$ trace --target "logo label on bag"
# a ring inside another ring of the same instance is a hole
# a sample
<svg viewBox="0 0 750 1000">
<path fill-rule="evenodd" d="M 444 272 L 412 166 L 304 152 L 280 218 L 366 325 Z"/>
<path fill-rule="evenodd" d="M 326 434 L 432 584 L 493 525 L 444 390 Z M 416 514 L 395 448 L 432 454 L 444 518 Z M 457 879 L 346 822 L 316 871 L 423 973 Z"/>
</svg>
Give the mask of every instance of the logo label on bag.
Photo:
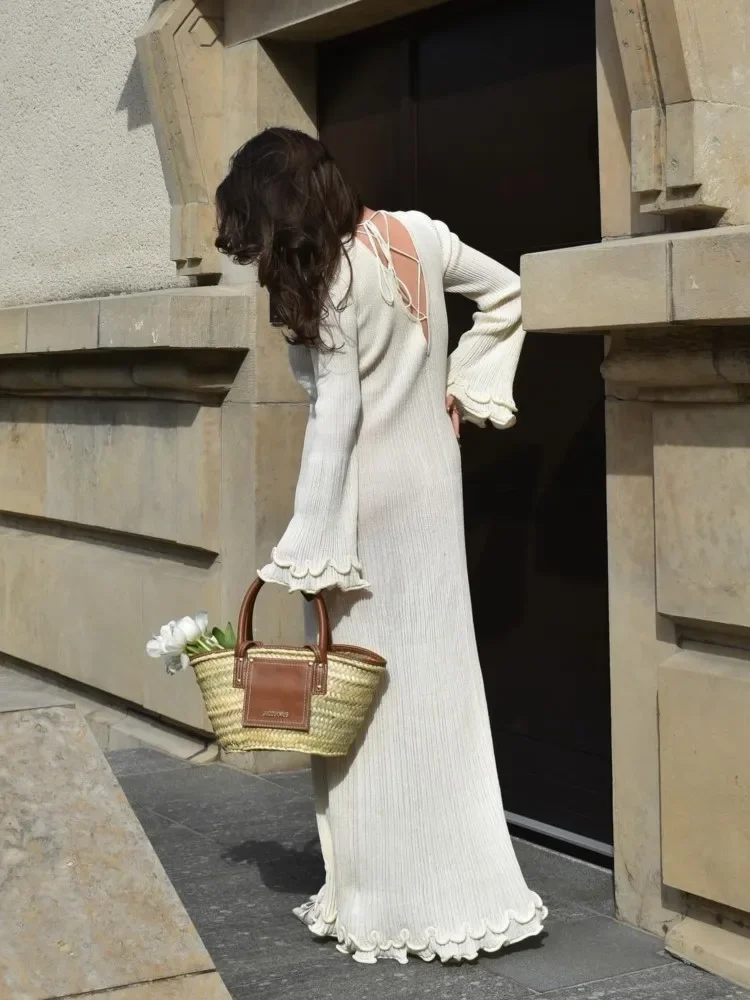
<svg viewBox="0 0 750 1000">
<path fill-rule="evenodd" d="M 315 663 L 302 659 L 287 660 L 269 659 L 250 656 L 246 673 L 243 715 L 243 725 L 247 727 L 274 728 L 302 731 L 309 731 L 310 725 L 311 703 L 315 671 Z"/>
</svg>

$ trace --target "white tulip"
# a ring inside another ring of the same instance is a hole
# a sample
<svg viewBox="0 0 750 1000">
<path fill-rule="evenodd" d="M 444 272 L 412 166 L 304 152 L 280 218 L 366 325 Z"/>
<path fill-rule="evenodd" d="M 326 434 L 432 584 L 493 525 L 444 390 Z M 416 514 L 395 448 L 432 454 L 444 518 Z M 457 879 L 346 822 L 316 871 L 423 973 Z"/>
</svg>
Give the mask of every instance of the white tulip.
<svg viewBox="0 0 750 1000">
<path fill-rule="evenodd" d="M 206 612 L 198 612 L 195 617 L 185 616 L 178 621 L 172 620 L 162 627 L 146 644 L 146 654 L 153 658 L 164 658 L 166 669 L 169 674 L 173 674 L 189 666 L 190 661 L 186 647 L 204 640 L 201 645 L 207 648 L 216 644 L 216 640 L 207 635 L 208 625 L 208 616 Z"/>
<path fill-rule="evenodd" d="M 163 656 L 165 652 L 163 642 L 160 636 L 155 635 L 146 643 L 146 652 L 149 657 L 157 659 Z"/>
<path fill-rule="evenodd" d="M 177 622 L 175 627 L 185 636 L 186 644 L 197 641 L 205 632 L 208 624 L 208 615 L 204 612 L 198 612 L 194 618 L 187 616 L 183 617 Z"/>
</svg>

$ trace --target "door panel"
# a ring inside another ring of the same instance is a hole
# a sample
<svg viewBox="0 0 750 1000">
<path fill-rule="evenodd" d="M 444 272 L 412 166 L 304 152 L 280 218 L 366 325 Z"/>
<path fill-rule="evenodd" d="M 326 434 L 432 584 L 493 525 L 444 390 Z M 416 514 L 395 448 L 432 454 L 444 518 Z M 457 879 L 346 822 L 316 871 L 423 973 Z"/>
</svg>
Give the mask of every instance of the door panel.
<svg viewBox="0 0 750 1000">
<path fill-rule="evenodd" d="M 367 202 L 377 206 L 413 205 L 414 148 L 413 144 L 410 45 L 408 40 L 364 33 L 364 37 L 358 36 L 324 47 L 319 63 L 318 87 L 321 133 L 345 175 L 351 178 Z"/>
<path fill-rule="evenodd" d="M 467 546 L 474 615 L 505 804 L 509 811 L 607 842 L 611 841 L 611 806 L 603 393 L 601 339 L 566 335 L 529 335 L 516 380 L 519 425 L 507 434 L 465 427 L 463 453 Z M 375 208 L 418 208 L 446 222 L 466 241 L 516 270 L 523 252 L 599 240 L 594 13 L 590 2 L 563 5 L 555 0 L 521 0 L 503 5 L 476 1 L 453 3 L 321 47 L 320 134 L 367 202 Z M 449 296 L 452 341 L 471 323 L 472 304 Z"/>
</svg>

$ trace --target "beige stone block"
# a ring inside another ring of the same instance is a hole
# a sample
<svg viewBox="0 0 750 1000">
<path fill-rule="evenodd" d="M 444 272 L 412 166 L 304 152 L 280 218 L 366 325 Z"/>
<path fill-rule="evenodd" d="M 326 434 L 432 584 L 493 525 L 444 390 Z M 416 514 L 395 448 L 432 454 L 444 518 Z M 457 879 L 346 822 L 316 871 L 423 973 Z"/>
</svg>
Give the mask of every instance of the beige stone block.
<svg viewBox="0 0 750 1000">
<path fill-rule="evenodd" d="M 170 619 L 205 608 L 216 621 L 219 567 L 207 567 L 71 537 L 22 531 L 8 526 L 0 528 L 0 647 L 4 653 L 90 685 L 169 719 L 210 733 L 197 683 L 187 674 L 168 678 L 161 663 L 145 656 L 145 643 L 157 628 Z"/>
<path fill-rule="evenodd" d="M 211 305 L 210 320 L 209 346 L 247 349 L 251 346 L 253 328 L 256 293 L 255 284 L 238 288 L 221 288 L 222 293 L 208 297 Z M 189 335 L 189 327 L 185 326 L 180 346 L 201 346 L 194 335 Z"/>
<path fill-rule="evenodd" d="M 99 346 L 107 348 L 134 348 L 157 347 L 194 348 L 209 347 L 248 348 L 255 294 L 254 286 L 239 287 L 211 286 L 133 295 L 115 296 L 101 300 Z"/>
<path fill-rule="evenodd" d="M 666 159 L 667 193 L 663 208 L 667 211 L 709 208 L 717 210 L 723 226 L 750 223 L 750 201 L 746 173 L 750 127 L 750 109 L 734 105 L 716 104 L 710 102 L 692 101 L 667 107 L 666 130 L 667 154 Z"/>
<path fill-rule="evenodd" d="M 669 248 L 665 240 L 640 240 L 630 242 L 615 242 L 525 255 L 522 259 L 521 274 L 523 293 L 523 321 L 528 331 L 590 331 L 667 323 L 670 319 L 668 270 Z"/>
<path fill-rule="evenodd" d="M 99 343 L 101 348 L 127 348 L 161 346 L 170 346 L 170 315 L 171 293 L 114 296 L 101 301 Z"/>
<path fill-rule="evenodd" d="M 123 741 L 113 738 L 114 728 L 127 714 L 123 711 L 99 707 L 95 710 L 87 713 L 82 711 L 91 732 L 100 748 L 106 752 L 113 750 L 132 749 L 139 745 L 134 741 L 129 740 Z"/>
<path fill-rule="evenodd" d="M 648 31 L 658 66 L 659 81 L 664 101 L 668 104 L 690 100 L 694 96 L 691 91 L 685 50 L 693 42 L 693 38 L 681 37 L 678 9 L 685 6 L 682 0 L 644 0 L 644 6 L 648 19 Z M 690 24 L 683 24 L 683 28 L 690 28 Z"/>
<path fill-rule="evenodd" d="M 714 322 L 746 321 L 750 315 L 750 283 L 747 279 L 750 267 L 750 225 L 737 228 L 698 233 L 674 240 L 672 252 L 674 314 L 675 321 Z"/>
<path fill-rule="evenodd" d="M 287 751 L 267 751 L 229 752 L 221 750 L 220 759 L 226 764 L 249 773 L 258 774 L 270 774 L 286 772 L 295 772 L 310 769 L 310 759 L 308 755 Z"/>
<path fill-rule="evenodd" d="M 50 400 L 16 399 L 0 399 L 0 493 L 4 510 L 150 537 L 219 552 L 220 472 L 221 450 L 219 408 L 171 401 Z"/>
<path fill-rule="evenodd" d="M 717 926 L 699 919 L 688 917 L 668 932 L 665 943 L 667 951 L 682 960 L 744 987 L 750 987 L 750 934 L 747 929 L 736 925 Z"/>
<path fill-rule="evenodd" d="M 746 722 L 750 715 L 750 654 L 723 655 L 683 650 L 659 668 L 659 699 L 661 763 L 663 880 L 668 884 L 696 895 L 746 912 L 750 910 L 750 731 Z"/>
<path fill-rule="evenodd" d="M 270 324 L 270 308 L 267 294 L 261 290 L 258 295 L 255 343 L 255 401 L 259 403 L 307 403 L 308 399 L 307 394 L 301 388 L 292 374 L 289 362 L 288 346 L 282 330 Z"/>
<path fill-rule="evenodd" d="M 696 3 L 691 0 L 671 0 L 667 3 L 656 0 L 647 0 L 650 26 L 657 46 L 672 52 L 672 67 L 667 75 L 663 70 L 663 59 L 660 63 L 660 77 L 667 102 L 691 99 L 738 105 L 750 106 L 750 74 L 747 70 L 748 9 L 745 0 L 726 0 L 718 17 L 717 8 L 711 3 Z M 674 22 L 671 28 L 668 20 L 664 28 L 655 16 L 658 11 Z"/>
<path fill-rule="evenodd" d="M 206 0 L 199 8 L 190 0 L 169 0 L 156 7 L 136 40 L 138 58 L 172 206 L 172 240 L 171 255 L 181 273 L 194 274 L 216 273 L 220 270 L 219 256 L 213 248 L 215 217 L 211 207 L 221 168 L 221 120 L 223 93 L 223 4 L 218 0 Z"/>
<path fill-rule="evenodd" d="M 663 229 L 663 220 L 640 212 L 638 196 L 633 192 L 631 185 L 631 107 L 613 17 L 611 0 L 596 0 L 597 66 L 600 195 L 601 203 L 602 237 L 609 238 Z"/>
<path fill-rule="evenodd" d="M 255 354 L 253 344 L 246 354 L 238 370 L 224 401 L 224 405 L 231 403 L 252 403 L 256 397 Z"/>
<path fill-rule="evenodd" d="M 23 400 L 6 397 L 0 399 L 0 505 L 4 511 L 17 511 L 38 517 L 44 513 L 46 499 L 46 449 L 47 427 L 45 422 L 47 409 L 47 404 L 40 400 Z"/>
<path fill-rule="evenodd" d="M 631 182 L 633 191 L 639 193 L 649 193 L 661 191 L 664 185 L 661 151 L 661 133 L 663 125 L 661 111 L 655 107 L 650 107 L 633 110 L 631 117 L 631 147 L 632 165 Z"/>
<path fill-rule="evenodd" d="M 20 353 L 24 352 L 26 348 L 27 308 L 7 308 L 0 310 L 0 355 Z"/>
<path fill-rule="evenodd" d="M 293 512 L 295 490 L 308 411 L 308 405 L 227 403 L 222 409 L 222 595 L 223 617 L 236 621 L 240 603 L 257 570 L 269 559 L 271 550 L 284 532 Z M 261 595 L 258 604 L 258 621 L 260 633 L 268 639 L 285 637 L 286 641 L 296 642 L 302 636 L 300 611 L 281 588 L 266 587 Z"/>
<path fill-rule="evenodd" d="M 309 408 L 306 404 L 261 404 L 254 407 L 256 424 L 255 511 L 256 562 L 259 569 L 269 560 L 272 550 L 286 529 L 294 511 L 294 499 Z M 303 640 L 302 603 L 297 595 L 290 597 L 282 587 L 267 587 L 262 595 L 263 603 L 259 603 L 261 637 L 294 643 Z"/>
<path fill-rule="evenodd" d="M 5 815 L 0 840 L 6 872 L 3 888 L 4 919 L 0 927 L 0 994 L 20 1000 L 70 996 L 214 970 L 212 962 L 81 715 L 72 708 L 53 708 L 0 715 L 0 790 Z"/>
<path fill-rule="evenodd" d="M 232 620 L 235 624 L 242 599 L 256 573 L 255 519 L 256 513 L 256 484 L 255 467 L 257 442 L 255 408 L 249 403 L 228 403 L 222 407 L 221 532 L 221 620 Z"/>
<path fill-rule="evenodd" d="M 198 611 L 207 611 L 211 625 L 222 621 L 219 605 L 222 569 L 220 565 L 214 565 L 211 572 L 190 567 L 178 567 L 173 565 L 162 565 L 160 574 L 153 574 L 143 580 L 142 588 L 145 618 L 148 623 L 144 631 L 146 639 L 165 622 L 187 615 L 193 615 Z M 160 661 L 148 660 L 145 666 L 141 648 L 145 643 L 137 643 L 139 663 L 143 672 L 143 706 L 159 712 L 167 718 L 181 722 L 195 729 L 211 734 L 212 730 L 198 685 L 191 668 L 172 676 L 168 676 Z"/>
<path fill-rule="evenodd" d="M 613 766 L 616 901 L 618 914 L 624 921 L 660 935 L 679 915 L 662 901 L 660 833 L 659 748 L 657 697 L 657 668 L 675 650 L 673 627 L 656 613 L 655 592 L 652 405 L 609 400 L 607 404 L 607 485 Z"/>
<path fill-rule="evenodd" d="M 642 4 L 635 5 L 624 0 L 610 0 L 631 107 L 636 110 L 656 105 L 660 97 L 656 66 L 653 56 L 648 24 Z"/>
<path fill-rule="evenodd" d="M 124 749 L 126 741 L 131 747 L 153 747 L 171 756 L 184 760 L 192 760 L 195 756 L 205 752 L 206 740 L 201 737 L 194 737 L 129 710 L 123 718 L 117 720 L 111 727 L 111 749 L 119 749 L 118 742 Z M 183 678 L 177 677 L 177 684 L 181 683 Z M 189 670 L 185 677 L 189 677 L 191 672 Z"/>
<path fill-rule="evenodd" d="M 210 972 L 150 983 L 139 984 L 108 992 L 103 1000 L 232 1000 L 218 973 Z M 98 994 L 92 994 L 92 1000 L 96 1000 Z"/>
<path fill-rule="evenodd" d="M 31 353 L 54 351 L 71 351 L 96 348 L 98 344 L 99 299 L 77 301 L 35 306 L 30 306 L 28 310 L 26 352 Z"/>
<path fill-rule="evenodd" d="M 231 45 L 244 40 L 277 33 L 283 39 L 319 41 L 342 34 L 347 34 L 422 9 L 436 5 L 443 0 L 342 0 L 259 0 L 249 7 L 238 0 L 231 0 L 227 10 L 227 43 Z"/>
<path fill-rule="evenodd" d="M 707 405 L 696 407 L 674 405 L 656 408 L 654 415 L 654 435 L 656 546 L 659 612 L 677 617 L 731 625 L 750 626 L 750 506 L 747 499 L 750 480 L 750 406 Z"/>
</svg>

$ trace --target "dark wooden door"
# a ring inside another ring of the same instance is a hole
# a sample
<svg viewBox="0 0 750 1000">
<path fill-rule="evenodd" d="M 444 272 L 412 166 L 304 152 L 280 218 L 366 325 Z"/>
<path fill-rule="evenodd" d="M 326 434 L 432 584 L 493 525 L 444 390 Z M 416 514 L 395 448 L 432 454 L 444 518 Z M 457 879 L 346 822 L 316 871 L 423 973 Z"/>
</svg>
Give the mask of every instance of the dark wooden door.
<svg viewBox="0 0 750 1000">
<path fill-rule="evenodd" d="M 599 371 L 603 351 L 599 338 L 533 334 L 528 337 L 515 383 L 520 422 L 509 434 L 466 428 L 463 449 L 467 544 L 475 620 L 506 809 L 512 814 L 609 844 L 611 840 L 610 714 L 609 710 L 603 386 Z M 371 207 L 418 208 L 446 222 L 465 240 L 517 271 L 522 253 L 600 239 L 596 123 L 594 5 L 587 0 L 570 5 L 554 0 L 514 0 L 505 4 L 463 0 L 322 46 L 319 55 L 319 111 L 322 137 Z M 471 304 L 450 296 L 451 335 L 457 338 L 470 322 Z"/>
</svg>

